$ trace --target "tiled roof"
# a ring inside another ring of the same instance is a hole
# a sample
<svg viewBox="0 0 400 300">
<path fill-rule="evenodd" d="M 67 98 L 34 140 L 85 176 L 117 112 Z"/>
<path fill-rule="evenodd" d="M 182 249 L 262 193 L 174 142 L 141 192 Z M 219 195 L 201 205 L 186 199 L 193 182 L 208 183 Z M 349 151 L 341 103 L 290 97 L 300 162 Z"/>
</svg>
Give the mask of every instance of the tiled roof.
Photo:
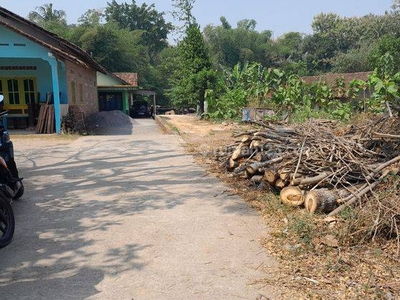
<svg viewBox="0 0 400 300">
<path fill-rule="evenodd" d="M 137 73 L 133 73 L 124 72 L 120 73 L 112 73 L 116 76 L 120 78 L 129 84 L 133 86 L 138 86 L 138 77 Z"/>
</svg>

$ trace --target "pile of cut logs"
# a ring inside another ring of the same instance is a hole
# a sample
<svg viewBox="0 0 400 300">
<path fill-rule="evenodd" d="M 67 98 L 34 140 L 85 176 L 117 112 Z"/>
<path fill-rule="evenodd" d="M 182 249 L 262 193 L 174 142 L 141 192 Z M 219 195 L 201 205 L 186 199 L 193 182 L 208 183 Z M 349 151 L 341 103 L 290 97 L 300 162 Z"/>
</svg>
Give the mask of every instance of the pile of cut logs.
<svg viewBox="0 0 400 300">
<path fill-rule="evenodd" d="M 255 184 L 263 186 L 267 185 L 280 191 L 280 198 L 283 203 L 294 206 L 304 206 L 309 213 L 319 212 L 336 214 L 359 199 L 372 190 L 390 173 L 397 173 L 400 159 L 400 135 L 396 135 L 373 131 L 374 127 L 364 128 L 349 128 L 346 133 L 335 134 L 336 124 L 331 121 L 314 120 L 300 126 L 293 126 L 258 124 L 260 129 L 240 133 L 235 135 L 236 142 L 227 148 L 227 152 L 219 158 L 222 162 L 222 166 L 234 176 L 244 176 Z"/>
</svg>

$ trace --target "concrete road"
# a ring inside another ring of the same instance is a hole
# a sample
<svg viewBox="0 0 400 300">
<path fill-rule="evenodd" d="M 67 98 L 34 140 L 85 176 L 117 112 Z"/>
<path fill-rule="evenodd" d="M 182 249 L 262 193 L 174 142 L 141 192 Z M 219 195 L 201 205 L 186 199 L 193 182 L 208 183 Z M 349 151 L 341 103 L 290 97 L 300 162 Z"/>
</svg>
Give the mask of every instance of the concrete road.
<svg viewBox="0 0 400 300">
<path fill-rule="evenodd" d="M 152 120 L 138 120 L 138 124 L 130 128 L 113 129 L 114 135 L 86 136 L 72 142 L 62 143 L 44 139 L 27 138 L 15 141 L 17 163 L 25 183 L 25 194 L 20 200 L 13 202 L 17 224 L 14 240 L 9 246 L 0 250 L 0 299 L 208 299 L 265 299 L 261 295 L 272 298 L 276 296 L 269 287 L 253 284 L 255 280 L 268 276 L 265 271 L 274 268 L 275 264 L 260 245 L 260 239 L 267 229 L 261 224 L 260 217 L 239 198 L 223 192 L 229 188 L 197 166 L 190 155 L 185 154 L 179 137 L 162 133 Z"/>
</svg>

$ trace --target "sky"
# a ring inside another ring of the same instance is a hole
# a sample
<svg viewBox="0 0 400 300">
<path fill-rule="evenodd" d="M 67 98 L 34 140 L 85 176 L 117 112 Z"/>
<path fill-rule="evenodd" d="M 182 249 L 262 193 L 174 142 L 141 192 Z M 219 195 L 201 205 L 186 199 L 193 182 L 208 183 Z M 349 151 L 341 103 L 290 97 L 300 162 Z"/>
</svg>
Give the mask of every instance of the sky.
<svg viewBox="0 0 400 300">
<path fill-rule="evenodd" d="M 393 0 L 305 0 L 301 1 L 297 0 L 196 0 L 193 11 L 195 17 L 202 28 L 209 24 L 220 25 L 220 17 L 223 15 L 234 28 L 237 22 L 244 19 L 254 19 L 257 23 L 256 30 L 260 32 L 266 30 L 272 30 L 274 39 L 275 38 L 292 31 L 308 34 L 312 33 L 311 25 L 313 17 L 321 13 L 335 13 L 343 17 L 350 17 L 363 16 L 369 14 L 374 14 L 381 15 L 390 10 Z M 54 9 L 66 11 L 67 17 L 67 22 L 70 24 L 77 23 L 78 18 L 89 9 L 105 8 L 110 0 L 0 0 L 0 6 L 1 6 L 23 17 L 27 17 L 28 13 L 37 7 L 47 3 L 53 3 Z M 170 13 L 172 10 L 171 0 L 152 0 L 146 1 L 136 0 L 135 4 L 140 5 L 144 2 L 149 5 L 155 3 L 155 9 L 159 12 L 165 12 L 167 21 L 175 23 Z M 121 3 L 125 2 L 131 4 L 132 0 L 118 1 L 116 2 Z"/>
</svg>

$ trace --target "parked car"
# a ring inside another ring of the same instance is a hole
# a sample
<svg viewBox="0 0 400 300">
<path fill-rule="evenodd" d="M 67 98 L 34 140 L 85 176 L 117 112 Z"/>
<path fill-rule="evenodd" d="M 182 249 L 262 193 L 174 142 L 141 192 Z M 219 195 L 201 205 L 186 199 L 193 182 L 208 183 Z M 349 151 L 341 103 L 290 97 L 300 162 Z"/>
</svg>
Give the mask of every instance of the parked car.
<svg viewBox="0 0 400 300">
<path fill-rule="evenodd" d="M 144 117 L 148 118 L 151 117 L 150 107 L 149 106 L 147 102 L 148 101 L 139 100 L 135 100 L 137 101 L 133 101 L 133 103 L 130 109 L 130 116 L 133 118 L 137 118 Z"/>
</svg>

